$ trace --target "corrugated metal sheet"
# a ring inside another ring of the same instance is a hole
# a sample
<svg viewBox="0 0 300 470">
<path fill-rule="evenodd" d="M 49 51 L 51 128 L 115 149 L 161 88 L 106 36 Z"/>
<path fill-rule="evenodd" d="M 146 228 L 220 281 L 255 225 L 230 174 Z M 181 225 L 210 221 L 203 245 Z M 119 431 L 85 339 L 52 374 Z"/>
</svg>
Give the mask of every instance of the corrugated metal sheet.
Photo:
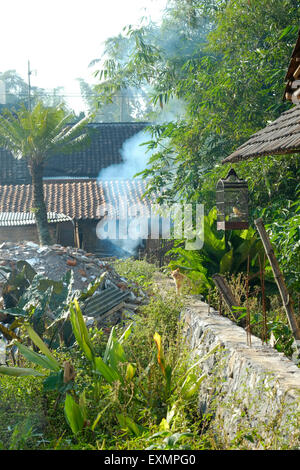
<svg viewBox="0 0 300 470">
<path fill-rule="evenodd" d="M 88 316 L 101 316 L 119 304 L 129 296 L 131 292 L 125 292 L 115 287 L 112 286 L 105 289 L 98 294 L 95 294 L 91 299 L 87 300 L 83 309 L 83 313 Z"/>
<path fill-rule="evenodd" d="M 0 227 L 21 226 L 32 225 L 36 224 L 34 214 L 30 212 L 0 212 Z M 52 212 L 47 213 L 49 223 L 56 223 L 68 221 L 73 221 L 70 217 L 64 214 Z"/>
</svg>

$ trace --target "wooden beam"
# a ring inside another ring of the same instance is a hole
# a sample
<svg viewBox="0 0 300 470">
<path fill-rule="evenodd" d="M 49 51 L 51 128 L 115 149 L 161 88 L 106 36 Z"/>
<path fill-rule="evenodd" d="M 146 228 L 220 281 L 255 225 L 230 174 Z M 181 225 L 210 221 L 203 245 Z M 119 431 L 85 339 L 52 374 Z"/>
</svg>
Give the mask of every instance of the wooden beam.
<svg viewBox="0 0 300 470">
<path fill-rule="evenodd" d="M 277 260 L 274 253 L 273 248 L 268 235 L 265 229 L 262 217 L 254 221 L 258 231 L 264 247 L 267 256 L 269 261 L 272 268 L 273 274 L 281 296 L 282 301 L 286 312 L 289 324 L 291 330 L 297 347 L 298 353 L 300 353 L 300 331 L 294 311 L 292 301 L 289 294 L 281 271 Z"/>
<path fill-rule="evenodd" d="M 219 274 L 214 274 L 212 277 L 214 283 L 222 295 L 226 304 L 236 319 L 237 312 L 233 309 L 234 305 L 236 307 L 240 306 L 238 302 L 235 298 L 231 290 L 229 285 L 224 277 Z"/>
<path fill-rule="evenodd" d="M 293 72 L 293 76 L 295 79 L 299 79 L 298 78 L 300 75 L 300 64 L 296 69 L 294 73 Z"/>
</svg>

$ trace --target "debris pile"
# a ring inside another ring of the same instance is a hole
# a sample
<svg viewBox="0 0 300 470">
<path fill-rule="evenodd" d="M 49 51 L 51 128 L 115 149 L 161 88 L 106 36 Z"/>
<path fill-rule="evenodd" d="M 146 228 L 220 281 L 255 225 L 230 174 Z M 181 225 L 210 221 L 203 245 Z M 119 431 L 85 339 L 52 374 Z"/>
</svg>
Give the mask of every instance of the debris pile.
<svg viewBox="0 0 300 470">
<path fill-rule="evenodd" d="M 72 270 L 74 279 L 73 290 L 86 291 L 89 285 L 105 272 L 104 281 L 82 304 L 82 309 L 88 325 L 96 324 L 99 326 L 116 324 L 123 316 L 132 317 L 140 304 L 148 303 L 146 295 L 137 285 L 129 285 L 127 280 L 119 275 L 108 262 L 98 258 L 93 254 L 74 247 L 64 247 L 57 244 L 49 246 L 41 246 L 29 241 L 21 243 L 4 242 L 0 246 L 0 267 L 14 269 L 18 262 L 25 261 L 34 269 L 36 273 L 54 281 L 61 281 L 68 271 Z M 0 280 L 0 297 L 2 294 L 2 288 L 6 281 L 2 276 Z"/>
</svg>

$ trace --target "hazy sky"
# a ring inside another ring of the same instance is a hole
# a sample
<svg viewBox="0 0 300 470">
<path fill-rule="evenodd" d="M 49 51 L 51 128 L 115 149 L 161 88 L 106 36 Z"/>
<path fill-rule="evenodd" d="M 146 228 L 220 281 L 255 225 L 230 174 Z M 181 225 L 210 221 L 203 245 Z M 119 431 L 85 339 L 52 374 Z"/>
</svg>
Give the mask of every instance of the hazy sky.
<svg viewBox="0 0 300 470">
<path fill-rule="evenodd" d="M 161 16 L 161 10 L 168 0 L 28 0 L 0 0 L 0 14 L 1 18 L 0 39 L 1 48 L 0 71 L 3 72 L 10 69 L 15 69 L 27 82 L 27 63 L 29 59 L 31 68 L 34 72 L 31 77 L 31 85 L 48 89 L 60 86 L 64 86 L 66 95 L 79 95 L 80 91 L 75 78 L 82 78 L 93 83 L 92 70 L 87 67 L 92 60 L 101 56 L 102 45 L 106 38 L 116 35 L 121 32 L 123 27 L 129 24 L 137 24 L 139 19 L 143 16 L 150 15 L 154 21 L 158 21 Z M 80 98 L 73 97 L 70 105 L 78 111 L 83 106 Z"/>
</svg>

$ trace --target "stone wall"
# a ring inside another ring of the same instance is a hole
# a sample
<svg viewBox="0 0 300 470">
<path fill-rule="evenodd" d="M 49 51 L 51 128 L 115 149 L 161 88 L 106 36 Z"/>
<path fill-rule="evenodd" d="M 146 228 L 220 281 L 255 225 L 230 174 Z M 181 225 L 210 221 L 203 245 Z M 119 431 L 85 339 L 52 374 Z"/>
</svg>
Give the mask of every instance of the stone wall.
<svg viewBox="0 0 300 470">
<path fill-rule="evenodd" d="M 201 357 L 218 344 L 218 350 L 203 363 L 203 368 L 208 377 L 202 384 L 199 399 L 199 406 L 202 417 L 206 419 L 211 418 L 210 428 L 215 430 L 216 440 L 222 440 L 224 445 L 235 448 L 264 449 L 300 448 L 300 369 L 286 357 L 271 347 L 263 344 L 259 338 L 251 336 L 251 346 L 247 344 L 247 336 L 245 330 L 239 327 L 227 318 L 221 316 L 206 304 L 194 298 L 183 313 L 186 333 L 191 346 L 197 356 Z"/>
</svg>

